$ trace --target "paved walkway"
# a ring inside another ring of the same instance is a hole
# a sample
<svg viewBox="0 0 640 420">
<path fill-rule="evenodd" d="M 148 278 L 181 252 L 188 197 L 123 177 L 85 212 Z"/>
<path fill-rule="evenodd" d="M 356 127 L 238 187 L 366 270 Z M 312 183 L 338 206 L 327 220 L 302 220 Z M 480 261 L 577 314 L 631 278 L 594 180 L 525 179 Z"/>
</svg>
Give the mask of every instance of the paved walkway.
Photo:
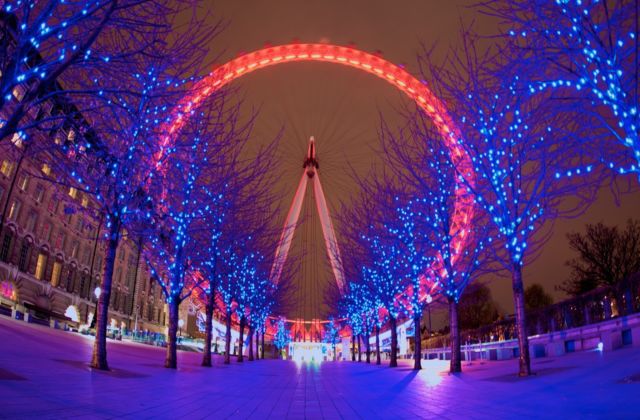
<svg viewBox="0 0 640 420">
<path fill-rule="evenodd" d="M 199 354 L 181 352 L 177 372 L 163 368 L 164 349 L 134 344 L 109 342 L 110 373 L 92 371 L 87 367 L 93 339 L 0 317 L 0 418 L 67 418 L 77 416 L 93 418 L 240 418 L 445 418 L 513 418 L 536 417 L 575 418 L 640 418 L 640 348 L 628 348 L 609 353 L 587 352 L 557 358 L 541 359 L 534 361 L 535 377 L 519 380 L 515 375 L 516 361 L 476 363 L 464 366 L 465 373 L 457 376 L 447 374 L 447 364 L 439 361 L 425 362 L 425 369 L 416 373 L 406 364 L 396 369 L 350 362 L 327 362 L 320 365 L 297 365 L 293 362 L 264 360 L 226 366 L 217 357 L 213 368 L 201 368 Z"/>
</svg>

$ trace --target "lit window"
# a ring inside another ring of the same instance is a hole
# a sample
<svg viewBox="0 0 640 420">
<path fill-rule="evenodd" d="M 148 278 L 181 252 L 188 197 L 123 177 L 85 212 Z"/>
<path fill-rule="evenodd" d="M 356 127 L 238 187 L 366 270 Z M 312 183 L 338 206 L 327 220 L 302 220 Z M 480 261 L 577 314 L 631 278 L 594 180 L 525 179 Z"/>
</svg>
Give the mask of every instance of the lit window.
<svg viewBox="0 0 640 420">
<path fill-rule="evenodd" d="M 42 184 L 38 184 L 34 192 L 34 198 L 36 202 L 41 203 L 43 201 L 45 193 L 45 189 L 43 185 Z"/>
<path fill-rule="evenodd" d="M 23 191 L 27 191 L 26 190 L 28 186 L 28 179 L 29 179 L 27 174 L 22 174 L 20 178 L 18 183 L 18 187 Z"/>
<path fill-rule="evenodd" d="M 19 101 L 20 101 L 23 99 L 24 95 L 24 88 L 18 85 L 18 86 L 15 87 L 12 92 L 13 96 Z"/>
<path fill-rule="evenodd" d="M 0 167 L 0 172 L 7 178 L 11 176 L 13 170 L 14 164 L 11 162 L 7 160 L 3 160 L 2 164 Z"/>
<path fill-rule="evenodd" d="M 78 254 L 79 244 L 79 242 L 78 241 L 74 241 L 71 251 L 71 256 L 72 258 L 76 258 Z"/>
<path fill-rule="evenodd" d="M 47 259 L 47 255 L 43 252 L 41 252 L 38 256 L 35 273 L 35 277 L 40 280 L 42 280 L 46 266 Z"/>
<path fill-rule="evenodd" d="M 53 265 L 53 267 L 51 275 L 51 283 L 53 287 L 58 286 L 59 283 L 62 266 L 61 262 L 59 261 L 55 261 Z"/>
<path fill-rule="evenodd" d="M 48 176 L 51 175 L 51 169 L 49 165 L 45 163 L 46 164 L 43 164 L 41 169 L 44 174 Z"/>
<path fill-rule="evenodd" d="M 18 218 L 20 209 L 21 207 L 21 202 L 17 200 L 13 200 L 13 201 L 10 206 L 9 211 L 9 218 L 15 220 Z"/>
<path fill-rule="evenodd" d="M 68 141 L 73 142 L 75 140 L 76 134 L 74 130 L 72 129 L 70 129 L 68 134 L 67 136 L 67 140 L 70 140 Z"/>
<path fill-rule="evenodd" d="M 24 139 L 24 135 L 23 132 L 18 132 L 14 134 L 11 140 L 11 141 L 16 147 L 21 148 L 22 148 Z"/>
<path fill-rule="evenodd" d="M 88 206 L 89 201 L 87 197 L 85 196 L 83 196 L 81 201 L 82 207 L 87 208 Z"/>
<path fill-rule="evenodd" d="M 71 197 L 75 199 L 77 198 L 78 194 L 78 190 L 76 188 L 72 187 L 70 187 L 68 194 Z"/>
</svg>

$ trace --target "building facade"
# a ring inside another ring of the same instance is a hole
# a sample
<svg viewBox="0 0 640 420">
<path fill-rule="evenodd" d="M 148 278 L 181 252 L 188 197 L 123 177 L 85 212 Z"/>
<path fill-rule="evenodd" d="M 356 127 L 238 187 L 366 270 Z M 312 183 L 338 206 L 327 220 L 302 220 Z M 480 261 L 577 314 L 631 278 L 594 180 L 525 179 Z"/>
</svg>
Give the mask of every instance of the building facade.
<svg viewBox="0 0 640 420">
<path fill-rule="evenodd" d="M 50 154 L 30 156 L 23 145 L 16 141 L 4 141 L 0 146 L 0 211 L 3 215 L 0 236 L 0 310 L 6 313 L 29 314 L 35 322 L 68 322 L 72 325 L 91 324 L 103 271 L 105 248 L 100 222 L 81 210 L 91 207 L 91 199 L 74 188 L 52 183 L 46 179 L 55 177 L 45 160 L 53 158 Z M 110 307 L 111 327 L 121 329 L 164 332 L 165 314 L 164 300 L 160 288 L 151 280 L 146 266 L 138 254 L 138 247 L 126 235 L 118 250 Z"/>
<path fill-rule="evenodd" d="M 90 131 L 86 122 L 74 106 L 59 99 L 49 99 L 30 103 L 23 115 L 21 123 L 34 126 L 29 132 L 29 138 L 21 131 L 8 138 L 0 138 L 0 313 L 43 323 L 63 322 L 76 327 L 91 323 L 94 313 L 102 275 L 105 252 L 100 217 L 96 212 L 91 197 L 74 188 L 63 168 L 72 168 L 78 156 L 66 152 L 69 145 L 89 144 Z M 149 274 L 141 261 L 134 241 L 126 237 L 126 232 L 118 252 L 110 305 L 110 325 L 115 329 L 142 330 L 164 333 L 165 307 L 161 289 L 151 281 Z M 0 43 L 8 57 L 16 46 L 15 35 L 16 18 L 2 11 L 0 15 Z M 3 106 L 3 112 L 8 114 L 17 110 L 29 86 L 18 83 Z M 37 66 L 41 57 L 34 48 L 24 66 Z M 0 127 L 8 117 L 0 113 Z M 93 137 L 93 145 L 100 143 Z"/>
</svg>

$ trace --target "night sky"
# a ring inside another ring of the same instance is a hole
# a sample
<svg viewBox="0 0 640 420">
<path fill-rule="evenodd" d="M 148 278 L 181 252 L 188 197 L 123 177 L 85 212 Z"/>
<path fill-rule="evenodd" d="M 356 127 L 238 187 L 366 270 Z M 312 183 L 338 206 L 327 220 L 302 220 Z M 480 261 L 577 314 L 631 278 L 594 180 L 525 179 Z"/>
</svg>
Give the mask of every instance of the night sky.
<svg viewBox="0 0 640 420">
<path fill-rule="evenodd" d="M 281 184 L 273 187 L 286 190 L 279 225 L 283 223 L 300 176 L 309 136 L 316 138 L 322 183 L 331 209 L 337 209 L 340 202 L 357 193 L 357 186 L 351 179 L 352 170 L 362 177 L 375 165 L 380 163 L 376 150 L 379 145 L 377 134 L 381 114 L 389 122 L 398 121 L 394 110 L 408 102 L 403 95 L 381 80 L 353 69 L 325 63 L 289 63 L 258 71 L 234 82 L 243 98 L 245 109 L 255 108 L 259 112 L 252 140 L 256 144 L 272 139 L 283 129 L 279 152 Z M 381 50 L 385 59 L 405 66 L 416 76 L 415 56 L 423 44 L 430 46 L 437 42 L 436 57 L 459 41 L 460 22 L 474 20 L 478 31 L 490 33 L 496 23 L 469 10 L 469 1 L 418 0 L 388 1 L 371 0 L 363 1 L 328 0 L 311 2 L 289 0 L 261 1 L 206 1 L 215 16 L 227 22 L 227 29 L 214 40 L 213 54 L 219 54 L 221 63 L 241 53 L 259 49 L 266 43 L 276 45 L 298 40 L 302 42 L 329 42 L 342 45 L 353 43 L 363 51 Z M 583 229 L 584 224 L 602 221 L 608 224 L 623 224 L 627 218 L 640 215 L 640 194 L 623 196 L 618 207 L 608 189 L 603 189 L 598 201 L 578 219 L 556 221 L 553 234 L 540 257 L 525 268 L 525 284 L 540 283 L 558 300 L 564 296 L 553 288 L 569 275 L 564 263 L 571 255 L 567 247 L 566 233 Z M 293 255 L 304 255 L 295 298 L 298 303 L 286 314 L 291 317 L 325 317 L 322 295 L 326 282 L 333 281 L 323 246 L 323 240 L 314 206 L 304 206 L 303 213 L 304 221 L 295 235 L 292 250 Z M 504 312 L 512 313 L 510 280 L 504 278 L 490 283 L 495 298 Z"/>
</svg>

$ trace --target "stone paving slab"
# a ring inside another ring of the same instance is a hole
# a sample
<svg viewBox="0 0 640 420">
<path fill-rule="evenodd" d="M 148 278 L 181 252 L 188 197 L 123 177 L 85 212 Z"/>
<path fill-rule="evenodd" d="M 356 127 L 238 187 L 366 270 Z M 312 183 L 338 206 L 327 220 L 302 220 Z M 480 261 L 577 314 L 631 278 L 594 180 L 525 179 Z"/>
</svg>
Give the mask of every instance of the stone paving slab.
<svg viewBox="0 0 640 420">
<path fill-rule="evenodd" d="M 609 353 L 587 352 L 533 361 L 535 376 L 523 379 L 516 376 L 517 361 L 465 363 L 462 375 L 449 375 L 447 361 L 425 361 L 423 370 L 415 373 L 407 360 L 396 369 L 354 362 L 330 362 L 314 365 L 275 360 L 264 360 L 223 365 L 221 357 L 215 357 L 212 368 L 200 368 L 201 354 L 179 351 L 179 369 L 175 371 L 163 368 L 164 349 L 134 343 L 108 342 L 110 372 L 92 371 L 88 366 L 92 345 L 92 338 L 0 317 L 0 418 L 131 418 L 242 419 L 324 418 L 328 419 L 425 418 L 455 419 L 460 418 L 521 418 L 542 417 L 565 418 L 640 418 L 640 348 L 625 348 Z"/>
</svg>

